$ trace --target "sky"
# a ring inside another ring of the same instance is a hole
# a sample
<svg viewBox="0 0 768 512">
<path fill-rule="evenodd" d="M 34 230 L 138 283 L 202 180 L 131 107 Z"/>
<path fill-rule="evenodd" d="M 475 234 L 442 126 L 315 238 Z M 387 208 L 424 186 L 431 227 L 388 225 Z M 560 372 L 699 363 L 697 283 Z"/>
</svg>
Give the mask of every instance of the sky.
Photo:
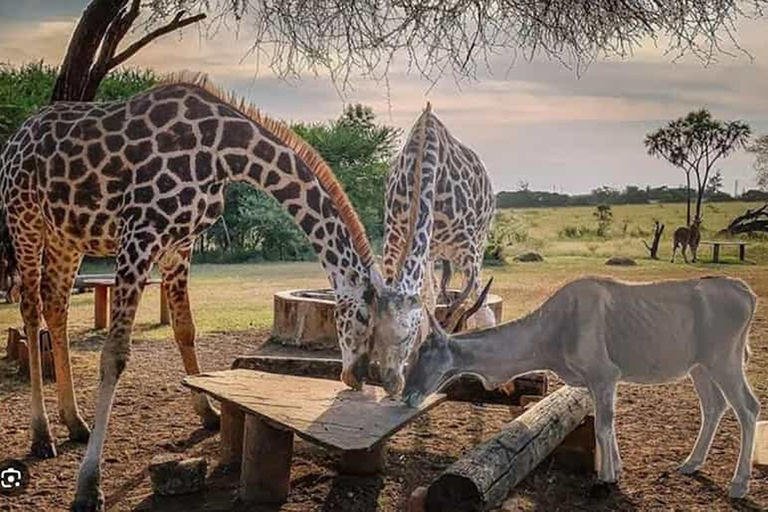
<svg viewBox="0 0 768 512">
<path fill-rule="evenodd" d="M 697 108 L 708 108 L 717 119 L 748 121 L 756 135 L 768 134 L 768 19 L 742 21 L 738 28 L 739 43 L 750 55 L 736 50 L 707 65 L 691 57 L 676 59 L 649 42 L 624 59 L 601 59 L 579 74 L 559 63 L 541 58 L 528 62 L 505 55 L 498 55 L 491 70 L 480 73 L 476 81 L 458 84 L 449 76 L 434 86 L 416 74 L 397 70 L 389 76 L 389 92 L 383 84 L 353 76 L 352 88 L 341 95 L 325 75 L 282 81 L 246 54 L 251 43 L 246 36 L 222 30 L 210 39 L 194 29 L 165 36 L 136 54 L 127 64 L 138 67 L 150 67 L 161 73 L 192 70 L 205 72 L 216 84 L 240 94 L 269 114 L 287 121 L 320 122 L 338 117 L 344 105 L 357 102 L 372 106 L 382 122 L 408 130 L 427 101 L 453 134 L 479 154 L 489 171 L 496 191 L 517 189 L 519 182 L 527 182 L 532 189 L 582 194 L 600 186 L 622 188 L 626 185 L 682 185 L 684 173 L 662 160 L 648 156 L 642 142 L 647 133 Z M 48 64 L 60 63 L 75 24 L 88 0 L 0 0 L 0 62 L 16 64 L 43 59 Z M 718 165 L 724 176 L 726 192 L 732 193 L 737 179 L 740 191 L 754 185 L 753 156 L 741 150 Z M 140 36 L 141 32 L 130 34 L 127 41 Z"/>
</svg>

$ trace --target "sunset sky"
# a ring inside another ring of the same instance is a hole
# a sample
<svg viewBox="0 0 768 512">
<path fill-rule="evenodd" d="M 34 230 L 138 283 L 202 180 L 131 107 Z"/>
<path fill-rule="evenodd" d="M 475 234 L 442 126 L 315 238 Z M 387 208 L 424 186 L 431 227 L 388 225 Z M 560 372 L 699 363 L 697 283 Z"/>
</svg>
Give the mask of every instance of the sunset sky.
<svg viewBox="0 0 768 512">
<path fill-rule="evenodd" d="M 220 32 L 209 40 L 196 29 L 169 35 L 138 53 L 129 63 L 138 67 L 151 67 L 160 73 L 185 70 L 205 71 L 215 83 L 236 91 L 270 114 L 288 121 L 321 121 L 337 117 L 345 103 L 359 102 L 372 106 L 382 121 L 408 130 L 427 100 L 431 101 L 435 112 L 456 136 L 476 150 L 487 165 L 497 191 L 515 189 L 520 180 L 528 181 L 533 189 L 585 192 L 600 186 L 682 184 L 683 172 L 647 155 L 642 142 L 647 132 L 696 108 L 707 107 L 719 119 L 748 121 L 756 135 L 768 134 L 768 19 L 740 23 L 738 40 L 753 58 L 733 48 L 733 56 L 723 55 L 707 67 L 693 57 L 676 61 L 649 42 L 625 60 L 602 60 L 591 65 L 581 76 L 558 63 L 541 59 L 530 63 L 519 60 L 511 67 L 512 55 L 498 55 L 491 73 L 485 72 L 474 82 L 457 85 L 450 76 L 430 90 L 430 84 L 415 74 L 397 71 L 390 75 L 389 99 L 384 85 L 356 77 L 352 88 L 341 96 L 325 75 L 286 82 L 275 77 L 268 69 L 258 69 L 254 58 L 244 58 L 250 42 L 245 31 L 238 37 L 231 31 Z M 19 63 L 43 59 L 50 64 L 59 64 L 78 16 L 88 2 L 84 0 L 0 0 L 0 62 Z M 727 192 L 732 192 L 736 178 L 741 189 L 754 185 L 753 156 L 741 151 L 721 164 Z"/>
</svg>

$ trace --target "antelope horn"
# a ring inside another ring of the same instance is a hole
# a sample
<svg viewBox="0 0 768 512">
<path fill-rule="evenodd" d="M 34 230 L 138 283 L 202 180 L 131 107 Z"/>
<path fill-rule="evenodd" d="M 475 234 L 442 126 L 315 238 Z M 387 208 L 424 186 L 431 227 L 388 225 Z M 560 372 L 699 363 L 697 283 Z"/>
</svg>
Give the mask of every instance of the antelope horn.
<svg viewBox="0 0 768 512">
<path fill-rule="evenodd" d="M 476 279 L 476 271 L 473 267 L 471 271 L 470 276 L 466 279 L 464 287 L 457 297 L 448 303 L 444 317 L 444 323 L 446 326 L 450 325 L 455 319 L 454 315 L 459 309 L 462 304 L 466 301 L 470 294 Z"/>
<path fill-rule="evenodd" d="M 455 333 L 462 324 L 482 307 L 486 299 L 493 281 L 493 277 L 491 277 L 486 285 L 473 305 L 462 313 L 457 320 L 451 327 L 448 332 Z"/>
<path fill-rule="evenodd" d="M 411 252 L 420 210 L 422 183 L 422 170 L 424 149 L 426 144 L 426 129 L 427 119 L 431 111 L 431 104 L 428 102 L 426 107 L 418 121 L 419 147 L 414 165 L 414 184 L 409 203 L 409 220 L 406 235 L 406 242 L 403 247 L 395 269 L 394 275 L 396 280 L 400 280 L 405 263 L 408 256 Z"/>
</svg>

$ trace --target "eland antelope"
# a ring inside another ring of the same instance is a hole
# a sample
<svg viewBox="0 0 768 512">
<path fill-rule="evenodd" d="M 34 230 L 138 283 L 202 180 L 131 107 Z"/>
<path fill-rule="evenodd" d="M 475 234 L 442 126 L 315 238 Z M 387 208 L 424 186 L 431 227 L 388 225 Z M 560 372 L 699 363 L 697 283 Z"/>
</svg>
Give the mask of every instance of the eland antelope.
<svg viewBox="0 0 768 512">
<path fill-rule="evenodd" d="M 691 378 L 701 402 L 702 425 L 693 451 L 679 469 L 684 474 L 694 473 L 704 462 L 720 419 L 728 404 L 733 408 L 741 427 L 741 450 L 730 490 L 730 497 L 744 497 L 748 491 L 756 425 L 760 406 L 746 379 L 745 366 L 748 356 L 748 331 L 756 308 L 756 296 L 742 280 L 724 277 L 633 284 L 602 278 L 583 278 L 565 285 L 536 310 L 522 319 L 479 331 L 449 336 L 430 315 L 431 332 L 419 350 L 418 357 L 407 377 L 403 398 L 412 407 L 462 374 L 475 374 L 489 390 L 522 374 L 537 370 L 551 370 L 569 385 L 588 388 L 595 402 L 596 438 L 601 454 L 598 478 L 604 482 L 616 482 L 622 469 L 614 428 L 614 414 L 617 382 L 655 384 L 675 381 L 687 375 Z"/>
</svg>

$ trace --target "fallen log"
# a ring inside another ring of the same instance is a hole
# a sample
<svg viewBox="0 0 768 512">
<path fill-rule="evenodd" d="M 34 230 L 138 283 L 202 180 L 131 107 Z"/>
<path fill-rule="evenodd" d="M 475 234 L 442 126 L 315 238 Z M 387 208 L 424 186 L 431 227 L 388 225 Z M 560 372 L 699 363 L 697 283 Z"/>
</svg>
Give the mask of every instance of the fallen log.
<svg viewBox="0 0 768 512">
<path fill-rule="evenodd" d="M 491 403 L 509 405 L 519 405 L 520 398 L 524 396 L 546 396 L 548 389 L 548 380 L 545 372 L 537 372 L 514 379 L 514 390 L 510 395 L 501 390 L 486 390 L 479 380 L 469 376 L 460 378 L 444 390 L 449 400 L 456 401 L 482 403 Z M 276 356 L 240 356 L 235 359 L 232 365 L 232 369 L 247 369 L 280 374 L 338 380 L 342 368 L 341 359 Z M 367 381 L 372 384 L 380 384 L 377 377 L 373 376 Z"/>
<path fill-rule="evenodd" d="M 502 432 L 489 441 L 477 447 L 442 473 L 428 488 L 425 510 L 429 512 L 449 511 L 454 512 L 485 510 L 500 505 L 513 487 L 521 481 L 564 440 L 567 435 L 579 425 L 592 408 L 592 402 L 587 389 L 565 386 L 550 395 L 508 424 Z"/>
</svg>

